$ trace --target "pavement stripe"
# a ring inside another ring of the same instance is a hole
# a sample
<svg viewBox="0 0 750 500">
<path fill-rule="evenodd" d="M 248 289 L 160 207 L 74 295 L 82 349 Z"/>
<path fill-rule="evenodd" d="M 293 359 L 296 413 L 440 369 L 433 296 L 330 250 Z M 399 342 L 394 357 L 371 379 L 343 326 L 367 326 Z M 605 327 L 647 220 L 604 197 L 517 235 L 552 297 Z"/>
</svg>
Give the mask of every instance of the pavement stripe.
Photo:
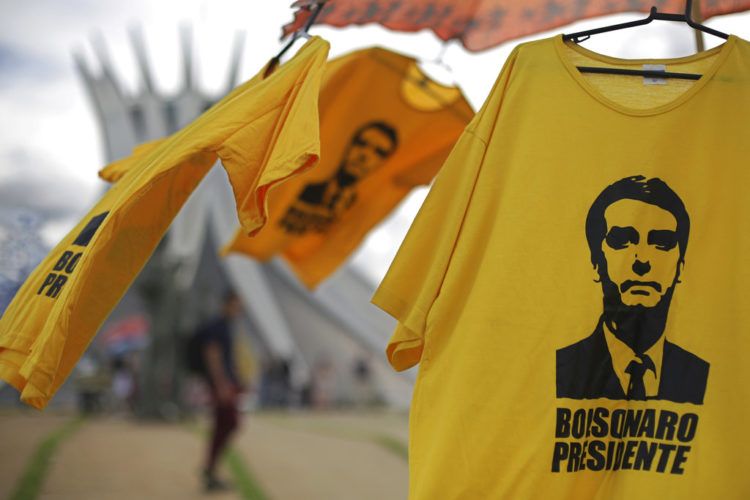
<svg viewBox="0 0 750 500">
<path fill-rule="evenodd" d="M 336 437 L 353 441 L 367 442 L 371 442 L 394 454 L 400 458 L 408 462 L 408 443 L 403 439 L 390 433 L 385 433 L 381 431 L 375 431 L 368 427 L 351 426 L 343 425 L 339 422 L 332 423 L 324 421 L 311 425 L 300 425 L 300 421 L 296 419 L 291 419 L 275 416 L 269 418 L 265 418 L 264 421 L 280 427 L 326 436 Z"/>
<path fill-rule="evenodd" d="M 242 457 L 234 448 L 230 448 L 225 455 L 225 460 L 230 470 L 238 492 L 244 500 L 268 500 L 268 498 L 262 490 L 253 476 Z"/>
<path fill-rule="evenodd" d="M 228 466 L 238 493 L 245 500 L 269 500 L 269 498 L 264 492 L 260 486 L 241 455 L 230 445 L 225 451 L 223 459 Z M 210 439 L 210 428 L 204 428 L 197 426 L 193 426 L 194 433 L 200 434 L 205 439 Z"/>
<path fill-rule="evenodd" d="M 250 417 L 246 422 L 246 427 L 233 444 L 244 455 L 265 491 L 276 500 L 367 500 L 398 499 L 406 497 L 408 479 L 406 462 L 391 450 L 367 436 L 358 438 L 351 432 L 345 431 L 338 435 L 327 429 L 301 428 L 270 422 L 262 416 Z M 302 421 L 300 427 L 306 427 Z"/>
<path fill-rule="evenodd" d="M 27 464 L 24 472 L 18 482 L 14 491 L 9 498 L 12 500 L 34 500 L 39 496 L 41 489 L 48 472 L 51 461 L 60 444 L 72 435 L 81 425 L 83 420 L 76 418 L 69 421 L 64 424 L 58 429 L 50 433 L 40 444 Z"/>
</svg>

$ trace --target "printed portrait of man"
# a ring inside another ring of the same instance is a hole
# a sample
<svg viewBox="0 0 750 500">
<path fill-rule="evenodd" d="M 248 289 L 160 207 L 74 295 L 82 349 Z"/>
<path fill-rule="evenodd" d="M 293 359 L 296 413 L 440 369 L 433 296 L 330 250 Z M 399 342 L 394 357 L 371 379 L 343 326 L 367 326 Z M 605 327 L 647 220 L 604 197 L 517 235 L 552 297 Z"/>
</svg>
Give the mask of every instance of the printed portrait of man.
<svg viewBox="0 0 750 500">
<path fill-rule="evenodd" d="M 684 265 L 690 230 L 690 219 L 682 200 L 665 182 L 657 178 L 647 179 L 641 175 L 619 180 L 605 188 L 595 200 L 587 215 L 585 229 L 591 260 L 603 293 L 603 311 L 593 333 L 581 341 L 558 350 L 556 354 L 556 386 L 558 398 L 587 399 L 599 398 L 637 400 L 657 399 L 683 403 L 702 404 L 708 377 L 709 363 L 668 340 L 665 330 L 670 305 Z"/>
<path fill-rule="evenodd" d="M 301 234 L 309 230 L 321 232 L 326 230 L 336 219 L 356 201 L 357 196 L 356 187 L 357 183 L 383 164 L 395 151 L 398 145 L 397 133 L 394 128 L 382 122 L 376 121 L 364 125 L 355 132 L 345 151 L 339 167 L 333 176 L 321 182 L 307 185 L 281 220 L 281 224 L 287 232 Z"/>
</svg>

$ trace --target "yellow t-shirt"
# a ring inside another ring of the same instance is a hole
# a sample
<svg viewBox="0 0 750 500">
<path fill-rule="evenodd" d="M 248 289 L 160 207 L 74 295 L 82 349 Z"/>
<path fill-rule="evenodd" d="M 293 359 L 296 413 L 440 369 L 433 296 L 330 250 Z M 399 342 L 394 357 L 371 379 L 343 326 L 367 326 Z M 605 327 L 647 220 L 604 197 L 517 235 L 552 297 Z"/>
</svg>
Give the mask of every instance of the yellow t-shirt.
<svg viewBox="0 0 750 500">
<path fill-rule="evenodd" d="M 325 40 L 313 38 L 288 62 L 266 79 L 259 75 L 242 85 L 185 128 L 165 140 L 147 144 L 136 150 L 133 159 L 115 163 L 103 173 L 103 177 L 118 181 L 100 200 L 82 221 L 64 238 L 27 279 L 0 320 L 0 377 L 19 390 L 23 401 L 37 408 L 43 408 L 67 377 L 102 323 L 150 256 L 175 215 L 218 157 L 226 170 L 234 191 L 238 213 L 243 229 L 249 232 L 257 230 L 266 220 L 265 198 L 270 186 L 314 164 L 319 156 L 318 113 L 319 86 L 329 46 Z"/>
<path fill-rule="evenodd" d="M 373 301 L 400 321 L 386 352 L 397 370 L 420 364 L 410 416 L 410 499 L 749 498 L 750 390 L 749 338 L 750 312 L 750 198 L 746 195 L 750 179 L 750 44 L 733 36 L 720 47 L 689 57 L 664 60 L 624 60 L 602 56 L 556 37 L 517 46 L 508 60 L 487 101 L 449 156 Z M 699 81 L 669 79 L 655 84 L 641 77 L 579 73 L 577 66 L 609 66 L 640 69 L 646 64 L 665 64 L 668 71 L 702 74 Z"/>
<path fill-rule="evenodd" d="M 459 89 L 438 85 L 420 72 L 416 62 L 411 58 L 379 48 L 372 48 L 351 53 L 328 63 L 320 95 L 321 160 L 318 167 L 274 189 L 270 196 L 270 222 L 252 239 L 240 231 L 224 251 L 240 252 L 265 261 L 281 252 L 301 280 L 311 288 L 330 274 L 355 250 L 367 233 L 379 222 L 416 186 L 430 182 L 473 113 Z"/>
</svg>

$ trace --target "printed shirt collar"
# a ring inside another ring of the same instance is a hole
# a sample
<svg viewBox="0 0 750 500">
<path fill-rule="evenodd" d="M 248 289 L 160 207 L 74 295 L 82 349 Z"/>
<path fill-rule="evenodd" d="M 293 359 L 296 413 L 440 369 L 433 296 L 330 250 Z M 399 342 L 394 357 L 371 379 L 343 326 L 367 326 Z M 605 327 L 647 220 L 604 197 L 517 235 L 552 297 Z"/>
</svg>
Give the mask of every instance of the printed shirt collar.
<svg viewBox="0 0 750 500">
<path fill-rule="evenodd" d="M 609 329 L 606 322 L 602 321 L 602 327 L 607 345 L 612 361 L 613 367 L 623 389 L 623 391 L 626 395 L 630 379 L 630 374 L 625 371 L 631 361 L 637 359 L 635 353 L 630 347 L 615 336 Z M 647 397 L 652 397 L 657 396 L 658 392 L 664 349 L 665 335 L 662 335 L 659 339 L 645 354 L 648 355 L 653 362 L 656 369 L 656 374 L 650 370 L 646 370 L 644 377 L 644 382 Z"/>
</svg>

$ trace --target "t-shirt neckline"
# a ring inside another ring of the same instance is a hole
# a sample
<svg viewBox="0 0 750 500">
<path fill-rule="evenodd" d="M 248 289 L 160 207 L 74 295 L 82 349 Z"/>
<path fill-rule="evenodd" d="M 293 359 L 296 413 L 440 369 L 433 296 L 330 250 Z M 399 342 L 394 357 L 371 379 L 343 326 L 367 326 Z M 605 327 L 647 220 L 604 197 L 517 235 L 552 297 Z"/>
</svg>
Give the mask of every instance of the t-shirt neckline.
<svg viewBox="0 0 750 500">
<path fill-rule="evenodd" d="M 736 36 L 730 35 L 726 42 L 714 48 L 688 56 L 675 58 L 653 59 L 628 59 L 609 56 L 592 51 L 573 42 L 566 42 L 560 34 L 554 38 L 554 43 L 558 57 L 573 79 L 591 96 L 609 108 L 627 115 L 636 116 L 651 116 L 667 112 L 679 106 L 693 97 L 707 84 L 722 65 L 735 44 Z M 570 49 L 590 58 L 614 65 L 663 64 L 667 65 L 685 63 L 713 56 L 718 54 L 715 61 L 689 89 L 674 99 L 666 103 L 655 107 L 643 109 L 631 108 L 614 101 L 604 95 L 589 82 L 565 53 L 566 49 Z"/>
<path fill-rule="evenodd" d="M 413 57 L 398 52 L 394 50 L 380 47 L 374 47 L 370 49 L 365 49 L 369 55 L 392 71 L 396 72 L 401 78 L 401 86 L 410 78 L 424 79 L 428 86 L 434 86 L 441 90 L 455 92 L 455 97 L 441 107 L 427 110 L 417 107 L 405 96 L 402 87 L 398 92 L 400 100 L 408 109 L 418 113 L 438 113 L 446 111 L 457 113 L 463 117 L 460 105 L 464 104 L 471 109 L 468 99 L 459 85 L 447 85 L 436 81 L 420 68 L 417 60 Z M 389 60 L 393 58 L 398 59 L 396 63 Z M 417 75 L 409 75 L 413 72 Z"/>
</svg>

